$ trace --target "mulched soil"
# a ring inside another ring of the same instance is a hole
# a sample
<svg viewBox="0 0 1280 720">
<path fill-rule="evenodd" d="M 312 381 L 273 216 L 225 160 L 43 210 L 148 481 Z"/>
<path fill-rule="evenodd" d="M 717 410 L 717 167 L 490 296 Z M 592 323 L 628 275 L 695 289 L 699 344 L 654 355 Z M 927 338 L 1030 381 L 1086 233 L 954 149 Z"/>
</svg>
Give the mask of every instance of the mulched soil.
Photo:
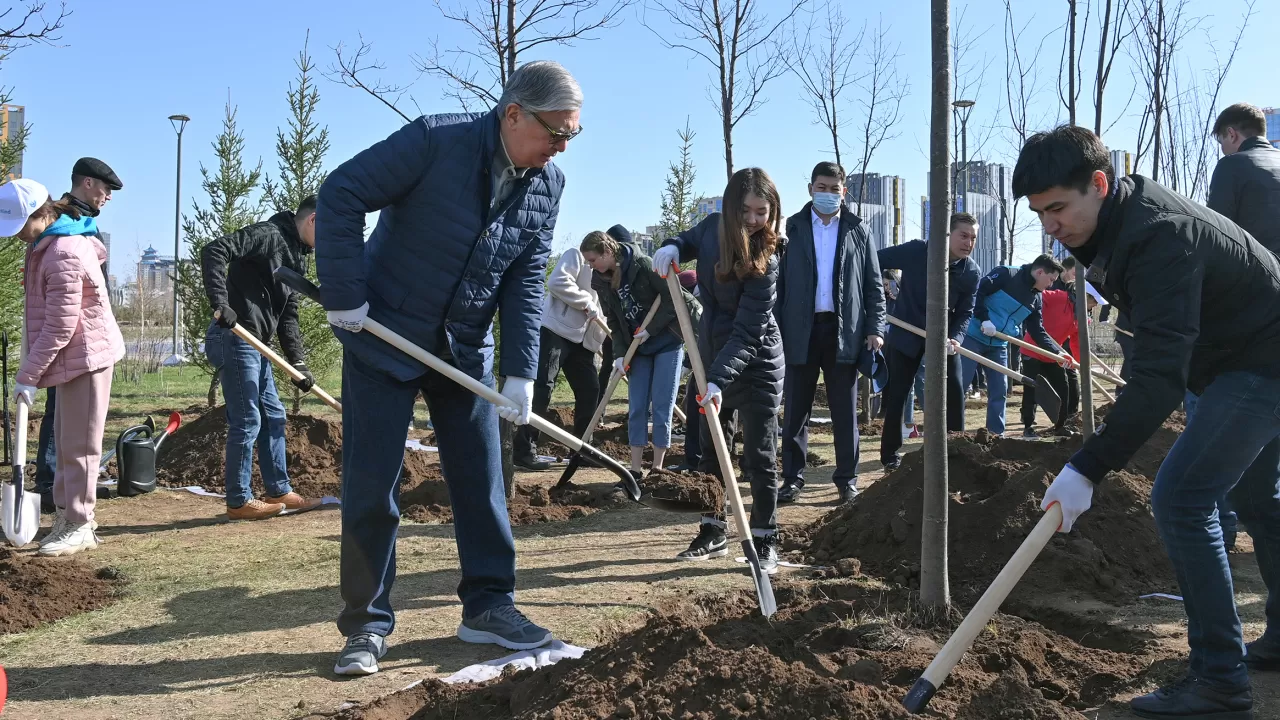
<svg viewBox="0 0 1280 720">
<path fill-rule="evenodd" d="M 754 596 L 739 592 L 681 603 L 656 613 L 645 625 L 587 653 L 581 660 L 565 660 L 547 669 L 511 673 L 481 686 L 446 685 L 436 679 L 336 715 L 342 720 L 474 720 L 485 718 L 580 720 L 599 718 L 682 718 L 693 720 L 740 718 L 883 720 L 909 717 L 900 700 L 939 649 L 954 626 L 951 622 L 933 623 L 913 611 L 907 592 L 871 588 L 859 582 L 839 581 L 779 588 L 779 612 L 768 622 L 757 613 Z M 1098 705 L 1142 679 L 1151 658 L 1088 648 L 1018 618 L 998 615 L 957 667 L 929 707 L 930 716 L 972 720 L 1014 719 L 1059 720 L 1083 718 L 1078 711 Z"/>
<path fill-rule="evenodd" d="M 40 558 L 32 554 L 20 553 L 8 547 L 0 547 L 0 634 L 17 633 L 70 616 L 98 609 L 114 602 L 117 596 L 116 572 L 112 568 L 95 569 L 75 558 Z"/>
<path fill-rule="evenodd" d="M 648 475 L 643 482 L 642 486 L 646 494 L 652 495 L 655 499 L 679 503 L 710 512 L 721 512 L 725 502 L 725 491 L 724 482 L 714 475 L 692 472 L 676 473 L 663 470 L 655 470 Z"/>
</svg>

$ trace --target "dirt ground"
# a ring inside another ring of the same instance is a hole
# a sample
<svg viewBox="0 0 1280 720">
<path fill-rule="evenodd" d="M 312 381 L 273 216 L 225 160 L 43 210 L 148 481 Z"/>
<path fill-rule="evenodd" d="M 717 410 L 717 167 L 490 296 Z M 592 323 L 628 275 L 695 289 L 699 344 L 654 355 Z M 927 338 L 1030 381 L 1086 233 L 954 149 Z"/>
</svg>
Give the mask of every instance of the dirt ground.
<svg viewBox="0 0 1280 720">
<path fill-rule="evenodd" d="M 458 562 L 450 524 L 403 521 L 398 544 L 397 625 L 381 674 L 356 680 L 338 680 L 330 670 L 342 642 L 333 622 L 342 602 L 338 593 L 339 529 L 337 512 L 326 510 L 259 523 L 226 524 L 221 501 L 172 490 L 100 503 L 98 516 L 105 544 L 83 560 L 120 578 L 120 597 L 106 607 L 22 632 L 0 635 L 0 661 L 10 676 L 9 718 L 293 718 L 332 715 L 348 703 L 367 703 L 419 680 L 441 677 L 507 651 L 456 641 Z M 775 579 L 783 609 L 772 625 L 753 617 L 750 579 L 731 558 L 688 564 L 672 562 L 696 532 L 696 518 L 625 504 L 565 520 L 514 528 L 519 551 L 518 602 L 529 615 L 572 644 L 609 647 L 600 658 L 513 678 L 447 706 L 464 692 L 430 683 L 397 698 L 439 710 L 419 717 L 480 717 L 481 702 L 523 703 L 523 717 L 662 717 L 668 702 L 683 699 L 718 717 L 788 717 L 793 700 L 782 685 L 767 682 L 774 672 L 812 697 L 826 697 L 848 717 L 898 717 L 896 700 L 947 634 L 914 614 L 902 588 L 875 578 L 869 560 L 861 577 L 812 581 L 813 569 L 783 569 Z M 1035 608 L 1048 630 L 1011 616 L 995 622 L 959 670 L 959 693 L 938 695 L 936 710 L 944 717 L 1083 717 L 1107 720 L 1128 716 L 1118 703 L 1181 672 L 1186 630 L 1180 602 L 1121 597 L 1117 593 L 1063 593 L 1058 604 Z M 784 537 L 816 522 L 835 507 L 831 437 L 814 428 L 811 446 L 827 463 L 810 471 L 802 499 L 779 510 Z M 1265 593 L 1246 536 L 1231 559 L 1247 638 L 1261 634 Z M 1280 682 L 1260 674 L 1254 678 L 1258 717 L 1280 717 Z M 863 440 L 860 484 L 869 500 L 879 481 L 878 437 Z M 604 471 L 583 468 L 574 479 L 583 491 L 604 493 L 614 480 Z M 622 679 L 659 688 L 605 708 Z M 559 472 L 519 474 L 519 485 L 548 493 Z M 664 666 L 629 664 L 662 640 Z M 709 680 L 692 691 L 677 682 L 686 668 L 696 668 Z M 727 666 L 746 668 L 754 684 L 744 690 Z M 573 713 L 539 712 L 559 697 Z M 1041 714 L 1002 715 L 1012 707 L 1035 707 Z M 562 679 L 577 683 L 572 698 L 563 697 Z M 981 411 L 969 412 L 970 425 L 981 424 Z M 805 717 L 823 717 L 813 704 Z M 1010 465 L 1032 463 L 1010 455 Z"/>
</svg>

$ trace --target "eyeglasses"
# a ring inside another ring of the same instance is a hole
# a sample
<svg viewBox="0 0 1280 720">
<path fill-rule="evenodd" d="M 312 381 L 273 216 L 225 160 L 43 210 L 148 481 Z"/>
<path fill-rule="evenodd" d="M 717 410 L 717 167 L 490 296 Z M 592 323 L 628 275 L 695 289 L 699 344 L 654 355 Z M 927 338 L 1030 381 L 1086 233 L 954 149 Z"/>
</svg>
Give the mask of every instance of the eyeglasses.
<svg viewBox="0 0 1280 720">
<path fill-rule="evenodd" d="M 561 142 L 567 142 L 578 136 L 584 130 L 583 126 L 579 125 L 577 129 L 571 132 L 567 133 L 554 129 L 547 123 L 535 112 L 529 112 L 528 114 L 535 118 L 548 132 L 552 144 L 557 144 Z"/>
</svg>

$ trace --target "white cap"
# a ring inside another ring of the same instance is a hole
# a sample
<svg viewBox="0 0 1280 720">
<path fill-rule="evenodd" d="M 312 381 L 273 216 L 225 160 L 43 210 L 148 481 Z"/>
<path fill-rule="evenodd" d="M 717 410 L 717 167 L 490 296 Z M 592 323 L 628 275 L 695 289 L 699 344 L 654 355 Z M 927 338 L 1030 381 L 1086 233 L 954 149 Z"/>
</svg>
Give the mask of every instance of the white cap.
<svg viewBox="0 0 1280 720">
<path fill-rule="evenodd" d="M 1099 306 L 1104 306 L 1109 304 L 1092 285 L 1086 281 L 1085 286 L 1087 294 L 1093 297 Z"/>
<path fill-rule="evenodd" d="M 0 186 L 0 237 L 12 237 L 22 230 L 29 216 L 49 199 L 49 192 L 42 184 L 30 179 L 18 178 Z"/>
</svg>

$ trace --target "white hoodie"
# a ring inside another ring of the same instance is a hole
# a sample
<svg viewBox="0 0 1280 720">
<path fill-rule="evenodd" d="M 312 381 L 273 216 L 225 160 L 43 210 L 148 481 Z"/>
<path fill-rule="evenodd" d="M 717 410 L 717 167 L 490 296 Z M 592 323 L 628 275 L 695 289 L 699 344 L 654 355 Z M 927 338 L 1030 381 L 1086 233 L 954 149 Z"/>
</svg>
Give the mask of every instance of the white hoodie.
<svg viewBox="0 0 1280 720">
<path fill-rule="evenodd" d="M 583 344 L 588 351 L 599 352 L 606 334 L 600 326 L 588 320 L 588 311 L 601 312 L 597 295 L 591 287 L 592 269 L 577 248 L 571 248 L 563 253 L 548 278 L 547 291 L 544 296 L 541 325 L 567 340 Z"/>
</svg>

